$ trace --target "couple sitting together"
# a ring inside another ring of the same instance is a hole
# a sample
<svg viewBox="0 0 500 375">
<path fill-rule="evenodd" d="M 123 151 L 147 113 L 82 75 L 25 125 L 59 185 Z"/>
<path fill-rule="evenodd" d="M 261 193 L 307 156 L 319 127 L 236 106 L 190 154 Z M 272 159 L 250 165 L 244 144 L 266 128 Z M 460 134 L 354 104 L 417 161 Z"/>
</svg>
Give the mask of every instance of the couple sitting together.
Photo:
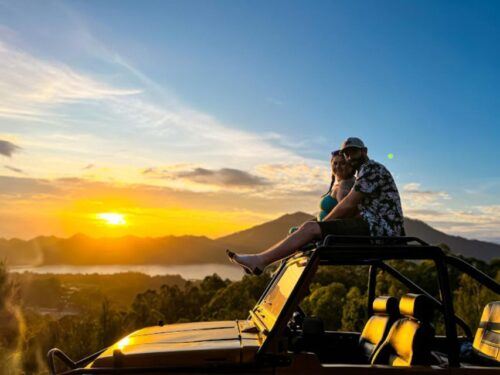
<svg viewBox="0 0 500 375">
<path fill-rule="evenodd" d="M 240 254 L 227 250 L 227 254 L 231 261 L 241 266 L 248 273 L 257 275 L 263 272 L 266 266 L 291 255 L 299 249 L 313 241 L 323 239 L 328 235 L 377 236 L 404 236 L 403 216 L 399 193 L 391 173 L 383 165 L 368 158 L 367 149 L 360 138 L 351 137 L 344 141 L 338 151 L 332 152 L 331 164 L 332 172 L 332 182 L 329 190 L 320 203 L 321 211 L 316 221 L 308 221 L 304 223 L 295 231 L 281 241 L 264 251 L 257 254 Z"/>
</svg>

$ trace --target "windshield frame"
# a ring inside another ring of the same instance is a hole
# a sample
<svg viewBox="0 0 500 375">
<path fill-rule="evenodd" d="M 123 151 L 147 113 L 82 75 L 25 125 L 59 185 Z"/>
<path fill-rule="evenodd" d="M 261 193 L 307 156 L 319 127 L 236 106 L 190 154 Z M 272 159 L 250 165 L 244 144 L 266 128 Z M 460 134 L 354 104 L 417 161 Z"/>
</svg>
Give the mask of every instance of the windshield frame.
<svg viewBox="0 0 500 375">
<path fill-rule="evenodd" d="M 275 275 L 268 285 L 255 306 L 250 312 L 250 319 L 263 335 L 263 343 L 258 351 L 258 355 L 269 350 L 275 351 L 276 347 L 274 338 L 279 337 L 281 332 L 285 329 L 287 324 L 300 300 L 307 292 L 309 283 L 314 275 L 318 265 L 318 256 L 314 250 L 305 253 L 300 252 L 284 261 L 277 271 Z M 281 279 L 289 267 L 298 262 L 306 262 L 304 268 L 295 284 L 292 288 L 289 295 L 273 323 L 269 328 L 265 314 L 267 311 L 263 305 L 266 298 L 273 289 L 273 288 Z"/>
</svg>

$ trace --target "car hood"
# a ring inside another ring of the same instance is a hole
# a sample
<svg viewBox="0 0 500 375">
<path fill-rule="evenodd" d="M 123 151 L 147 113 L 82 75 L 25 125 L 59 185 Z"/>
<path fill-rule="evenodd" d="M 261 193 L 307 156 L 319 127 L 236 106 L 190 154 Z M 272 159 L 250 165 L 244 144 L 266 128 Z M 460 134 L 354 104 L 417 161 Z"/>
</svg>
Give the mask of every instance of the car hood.
<svg viewBox="0 0 500 375">
<path fill-rule="evenodd" d="M 235 364 L 252 362 L 256 352 L 262 344 L 262 337 L 251 321 L 217 321 L 215 322 L 206 322 L 188 323 L 149 327 L 136 331 L 122 339 L 104 351 L 89 367 L 93 368 L 102 367 L 188 367 L 211 366 L 218 364 Z"/>
</svg>

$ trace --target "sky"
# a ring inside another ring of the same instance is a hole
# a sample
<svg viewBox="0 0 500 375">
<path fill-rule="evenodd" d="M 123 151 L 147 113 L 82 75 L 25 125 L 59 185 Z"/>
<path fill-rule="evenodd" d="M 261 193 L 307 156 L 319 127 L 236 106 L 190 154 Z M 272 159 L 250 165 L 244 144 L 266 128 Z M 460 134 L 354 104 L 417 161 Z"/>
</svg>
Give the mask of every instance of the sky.
<svg viewBox="0 0 500 375">
<path fill-rule="evenodd" d="M 496 2 L 444 1 L 136 1 L 0 1 L 0 238 L 30 238 L 40 235 L 70 236 L 79 232 L 94 236 L 224 235 L 296 211 L 317 212 L 320 195 L 329 187 L 329 156 L 347 136 L 358 136 L 366 142 L 370 157 L 386 165 L 395 178 L 402 196 L 404 213 L 451 234 L 500 242 L 500 171 L 498 167 L 500 132 L 500 3 Z"/>
</svg>

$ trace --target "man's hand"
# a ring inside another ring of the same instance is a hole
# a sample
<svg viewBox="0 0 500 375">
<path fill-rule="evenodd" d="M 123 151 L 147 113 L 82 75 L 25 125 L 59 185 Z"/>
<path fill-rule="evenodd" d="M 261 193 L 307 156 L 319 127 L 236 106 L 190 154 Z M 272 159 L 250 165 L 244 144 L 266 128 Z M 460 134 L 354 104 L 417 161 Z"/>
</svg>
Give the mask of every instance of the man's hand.
<svg viewBox="0 0 500 375">
<path fill-rule="evenodd" d="M 334 219 L 340 219 L 352 217 L 356 215 L 358 209 L 358 205 L 362 200 L 364 198 L 364 194 L 353 189 L 352 188 L 348 195 L 338 203 L 332 211 L 325 217 L 323 221 L 328 221 Z"/>
</svg>

